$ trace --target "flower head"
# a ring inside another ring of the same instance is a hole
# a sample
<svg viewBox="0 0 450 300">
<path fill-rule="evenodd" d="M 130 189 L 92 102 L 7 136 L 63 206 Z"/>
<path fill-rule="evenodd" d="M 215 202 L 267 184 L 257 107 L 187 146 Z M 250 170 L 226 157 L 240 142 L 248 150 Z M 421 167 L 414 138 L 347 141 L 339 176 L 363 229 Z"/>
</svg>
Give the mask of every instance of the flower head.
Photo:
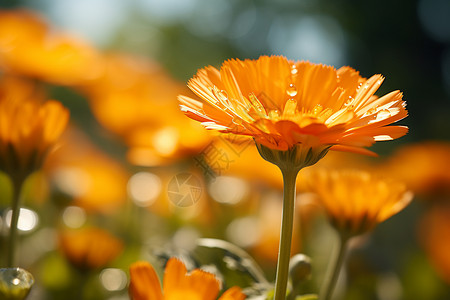
<svg viewBox="0 0 450 300">
<path fill-rule="evenodd" d="M 123 242 L 103 229 L 93 227 L 89 228 L 66 230 L 60 234 L 60 247 L 64 254 L 71 263 L 81 269 L 94 269 L 102 267 L 114 260 L 122 251 L 123 247 Z"/>
<path fill-rule="evenodd" d="M 188 87 L 204 101 L 199 101 L 186 96 L 179 96 L 182 110 L 190 117 L 201 122 L 206 128 L 250 136 L 259 144 L 271 149 L 284 151 L 300 144 L 307 149 L 319 149 L 317 156 L 327 148 L 369 154 L 373 153 L 363 148 L 372 145 L 375 141 L 391 140 L 407 134 L 407 126 L 385 126 L 404 118 L 407 114 L 401 92 L 395 91 L 379 98 L 374 95 L 384 79 L 381 75 L 375 75 L 367 79 L 360 76 L 358 72 L 349 67 L 335 68 L 328 66 L 306 62 L 294 62 L 280 56 L 263 56 L 256 60 L 243 60 L 234 59 L 225 61 L 219 70 L 211 66 L 202 69 L 189 81 Z"/>
<path fill-rule="evenodd" d="M 400 211 L 412 201 L 412 193 L 408 190 L 404 184 L 394 181 L 386 179 L 382 179 L 370 173 L 361 171 L 351 170 L 343 170 L 335 171 L 322 169 L 309 173 L 308 180 L 311 190 L 317 194 L 319 201 L 323 206 L 329 218 L 331 223 L 337 230 L 343 234 L 352 236 L 364 233 L 372 229 L 379 223 L 387 219 Z"/>
<path fill-rule="evenodd" d="M 162 292 L 156 272 L 148 262 L 137 262 L 131 265 L 130 270 L 130 282 L 129 291 L 131 299 L 136 300 L 176 300 L 180 299 L 193 300 L 212 300 L 216 299 L 219 292 L 219 283 L 213 274 L 197 269 L 188 274 L 185 266 L 182 262 L 175 258 L 171 258 L 168 262 L 165 269 Z M 238 287 L 232 287 L 225 292 L 218 300 L 244 300 L 245 296 Z"/>
<path fill-rule="evenodd" d="M 3 79 L 0 85 L 0 170 L 5 172 L 11 176 L 16 176 L 23 177 L 40 168 L 44 159 L 51 148 L 64 130 L 69 120 L 69 111 L 58 102 L 51 100 L 43 102 L 32 93 L 24 93 L 22 89 L 30 91 L 28 83 L 13 79 Z"/>
</svg>

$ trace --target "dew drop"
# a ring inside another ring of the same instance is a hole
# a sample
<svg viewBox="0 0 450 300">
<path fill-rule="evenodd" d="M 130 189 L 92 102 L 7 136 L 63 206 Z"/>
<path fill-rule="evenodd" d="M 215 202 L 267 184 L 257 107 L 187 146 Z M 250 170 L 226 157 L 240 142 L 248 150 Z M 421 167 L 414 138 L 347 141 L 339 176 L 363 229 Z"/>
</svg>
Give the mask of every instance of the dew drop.
<svg viewBox="0 0 450 300">
<path fill-rule="evenodd" d="M 313 109 L 313 114 L 316 115 L 320 114 L 323 110 L 323 106 L 319 104 L 317 104 Z"/>
<path fill-rule="evenodd" d="M 344 104 L 344 106 L 348 107 L 349 106 L 353 103 L 354 100 L 350 95 L 349 98 Z"/>
<path fill-rule="evenodd" d="M 269 113 L 269 118 L 273 119 L 277 119 L 280 115 L 280 114 L 279 110 L 275 109 L 276 110 L 271 110 Z"/>
<path fill-rule="evenodd" d="M 295 85 L 291 83 L 287 89 L 286 92 L 290 97 L 294 97 L 296 96 L 298 92 L 297 89 Z"/>
<path fill-rule="evenodd" d="M 291 67 L 291 73 L 292 75 L 296 75 L 298 74 L 298 70 L 296 65 L 294 64 L 292 64 Z"/>
<path fill-rule="evenodd" d="M 228 93 L 224 90 L 219 90 L 215 85 L 212 90 L 212 91 L 216 98 L 222 102 L 226 102 L 228 99 Z"/>
<path fill-rule="evenodd" d="M 385 109 L 384 109 L 380 111 L 379 111 L 377 115 L 377 120 L 382 120 L 387 118 L 391 116 L 391 112 L 389 110 Z"/>
<path fill-rule="evenodd" d="M 375 114 L 377 111 L 377 107 L 375 107 L 370 109 L 366 112 L 366 116 L 367 115 Z"/>
<path fill-rule="evenodd" d="M 224 101 L 228 100 L 228 95 L 226 91 L 225 90 L 221 90 L 218 94 L 219 98 Z"/>
</svg>

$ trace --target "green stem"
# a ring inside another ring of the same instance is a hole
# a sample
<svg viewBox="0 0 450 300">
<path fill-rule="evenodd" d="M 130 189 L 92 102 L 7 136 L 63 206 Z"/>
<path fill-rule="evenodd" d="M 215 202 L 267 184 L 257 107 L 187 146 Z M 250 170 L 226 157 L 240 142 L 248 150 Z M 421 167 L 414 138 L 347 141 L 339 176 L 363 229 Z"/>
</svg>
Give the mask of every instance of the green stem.
<svg viewBox="0 0 450 300">
<path fill-rule="evenodd" d="M 23 194 L 22 186 L 23 188 L 24 179 L 20 178 L 13 178 L 12 181 L 13 186 L 12 195 L 13 195 L 11 209 L 12 213 L 11 217 L 9 237 L 7 257 L 7 267 L 15 267 L 15 248 L 17 241 L 17 229 L 18 221 L 20 213 L 20 205 Z"/>
<path fill-rule="evenodd" d="M 329 265 L 325 279 L 321 289 L 319 300 L 327 300 L 331 299 L 332 294 L 340 273 L 344 260 L 346 254 L 347 244 L 349 238 L 339 233 L 339 246 L 336 254 L 334 260 Z"/>
<path fill-rule="evenodd" d="M 283 177 L 283 182 L 284 186 L 283 191 L 283 202 L 282 219 L 277 267 L 275 283 L 275 300 L 284 300 L 286 296 L 286 292 L 288 280 L 289 265 L 291 245 L 295 207 L 296 179 L 299 170 L 281 170 Z"/>
</svg>

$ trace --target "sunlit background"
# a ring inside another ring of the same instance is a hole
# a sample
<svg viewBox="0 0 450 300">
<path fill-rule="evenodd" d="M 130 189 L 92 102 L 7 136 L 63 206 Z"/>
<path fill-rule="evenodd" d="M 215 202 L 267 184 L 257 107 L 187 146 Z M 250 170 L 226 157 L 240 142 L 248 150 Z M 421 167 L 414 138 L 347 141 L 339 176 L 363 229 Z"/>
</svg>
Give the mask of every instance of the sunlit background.
<svg viewBox="0 0 450 300">
<path fill-rule="evenodd" d="M 371 149 L 380 154 L 377 159 L 333 152 L 317 166 L 360 168 L 400 178 L 416 193 L 413 203 L 398 215 L 380 225 L 373 233 L 355 240 L 347 259 L 347 269 L 337 288 L 336 299 L 426 299 L 450 299 L 450 116 L 450 0 L 391 1 L 311 0 L 250 1 L 226 0 L 34 0 L 0 1 L 0 7 L 7 12 L 22 8 L 39 15 L 49 26 L 48 32 L 65 34 L 68 39 L 62 42 L 60 59 L 74 62 L 66 69 L 58 70 L 58 61 L 51 56 L 42 59 L 42 65 L 32 69 L 25 63 L 0 56 L 2 80 L 11 72 L 53 99 L 61 101 L 71 111 L 71 122 L 59 146 L 48 158 L 43 170 L 33 175 L 29 183 L 18 226 L 21 238 L 19 264 L 33 272 L 36 282 L 29 299 L 127 299 L 128 267 L 134 261 L 144 259 L 155 263 L 171 255 L 193 256 L 193 264 L 207 264 L 221 258 L 219 251 L 206 258 L 197 253 L 197 238 L 224 239 L 246 250 L 262 268 L 267 279 L 273 281 L 276 262 L 282 198 L 281 177 L 278 170 L 261 159 L 252 143 L 245 140 L 233 141 L 229 138 L 208 132 L 179 112 L 176 95 L 189 92 L 184 84 L 198 69 L 208 65 L 219 67 L 223 61 L 232 58 L 256 58 L 262 55 L 283 55 L 293 60 L 306 60 L 340 67 L 348 64 L 366 77 L 379 73 L 386 77 L 379 95 L 398 89 L 403 91 L 410 117 L 400 122 L 410 128 L 406 137 L 387 143 L 378 143 Z M 314 260 L 313 280 L 304 285 L 305 291 L 316 292 L 334 237 L 319 209 L 304 186 L 301 174 L 298 184 L 298 215 L 302 215 L 302 224 L 295 224 L 293 253 L 304 252 Z M 5 237 L 11 218 L 8 201 L 10 192 L 6 177 L 0 176 L 0 229 Z M 3 46 L 13 40 L 7 33 L 22 35 L 18 25 L 10 25 L 0 16 L 0 53 L 14 51 Z M 38 68 L 51 69 L 48 74 Z M 245 288 L 247 278 L 240 283 Z M 93 241 L 99 244 L 92 250 Z"/>
</svg>

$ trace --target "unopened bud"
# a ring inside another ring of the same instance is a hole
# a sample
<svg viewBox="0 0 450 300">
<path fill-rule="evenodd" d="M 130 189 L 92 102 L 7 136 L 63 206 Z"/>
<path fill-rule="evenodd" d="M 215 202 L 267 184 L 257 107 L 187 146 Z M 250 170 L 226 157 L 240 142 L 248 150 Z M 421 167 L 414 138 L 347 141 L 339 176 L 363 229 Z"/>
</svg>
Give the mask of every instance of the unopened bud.
<svg viewBox="0 0 450 300">
<path fill-rule="evenodd" d="M 306 280 L 310 278 L 312 269 L 311 264 L 311 259 L 307 256 L 303 254 L 296 254 L 290 259 L 289 268 L 289 272 L 292 282 L 294 286 L 301 282 Z"/>
</svg>

